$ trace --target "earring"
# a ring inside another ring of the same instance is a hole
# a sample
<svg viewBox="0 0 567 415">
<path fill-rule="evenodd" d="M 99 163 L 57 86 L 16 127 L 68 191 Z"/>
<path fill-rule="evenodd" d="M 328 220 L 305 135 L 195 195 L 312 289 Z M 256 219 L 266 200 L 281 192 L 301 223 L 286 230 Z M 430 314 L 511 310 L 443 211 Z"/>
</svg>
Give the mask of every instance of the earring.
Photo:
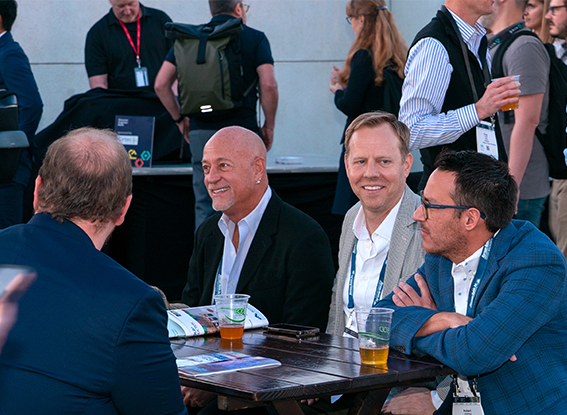
<svg viewBox="0 0 567 415">
<path fill-rule="evenodd" d="M 261 178 L 257 180 L 256 183 L 256 184 L 260 184 L 261 182 Z"/>
</svg>

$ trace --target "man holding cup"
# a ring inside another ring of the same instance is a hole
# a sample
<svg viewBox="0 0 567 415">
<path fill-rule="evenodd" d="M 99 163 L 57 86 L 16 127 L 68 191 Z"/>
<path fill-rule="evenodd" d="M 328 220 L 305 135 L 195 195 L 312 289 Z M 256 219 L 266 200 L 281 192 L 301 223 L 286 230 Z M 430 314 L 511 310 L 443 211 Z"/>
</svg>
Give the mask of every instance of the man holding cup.
<svg viewBox="0 0 567 415">
<path fill-rule="evenodd" d="M 510 170 L 520 189 L 516 218 L 526 220 L 539 227 L 541 215 L 544 209 L 544 204 L 550 192 L 549 181 L 549 166 L 542 146 L 535 134 L 536 127 L 543 133 L 548 123 L 549 82 L 550 60 L 545 48 L 537 37 L 523 34 L 532 32 L 524 26 L 523 15 L 526 0 L 495 0 L 494 13 L 483 17 L 481 21 L 487 29 L 491 29 L 493 34 L 488 36 L 489 46 L 492 58 L 493 77 L 519 75 L 521 84 L 521 93 L 515 110 L 499 111 L 500 126 L 504 143 L 507 151 Z M 499 45 L 507 45 L 505 51 L 497 52 L 504 47 Z"/>
<path fill-rule="evenodd" d="M 501 160 L 507 159 L 495 113 L 504 105 L 517 102 L 518 98 L 509 98 L 519 94 L 519 84 L 509 77 L 490 83 L 490 57 L 487 49 L 486 30 L 476 21 L 482 16 L 492 13 L 494 0 L 446 0 L 445 4 L 432 21 L 418 33 L 408 54 L 399 117 L 411 130 L 410 150 L 420 149 L 424 168 L 420 189 L 424 188 L 426 182 L 433 169 L 434 160 L 444 147 L 456 150 L 476 150 L 492 155 Z"/>
<path fill-rule="evenodd" d="M 464 400 L 469 405 L 466 411 L 452 413 L 481 413 L 481 404 L 485 414 L 567 414 L 566 386 L 567 382 L 567 358 L 564 351 L 567 347 L 567 313 L 565 306 L 567 299 L 567 262 L 555 245 L 529 222 L 513 220 L 518 186 L 504 163 L 474 151 L 442 152 L 422 196 L 422 204 L 413 216 L 421 224 L 425 262 L 416 275 L 377 305 L 394 309 L 390 345 L 405 354 L 417 351 L 429 354 L 459 373 L 457 399 L 450 393 L 437 414 L 445 414 L 457 409 Z M 395 397 L 382 408 L 384 413 L 398 413 L 394 407 L 399 398 Z"/>
</svg>

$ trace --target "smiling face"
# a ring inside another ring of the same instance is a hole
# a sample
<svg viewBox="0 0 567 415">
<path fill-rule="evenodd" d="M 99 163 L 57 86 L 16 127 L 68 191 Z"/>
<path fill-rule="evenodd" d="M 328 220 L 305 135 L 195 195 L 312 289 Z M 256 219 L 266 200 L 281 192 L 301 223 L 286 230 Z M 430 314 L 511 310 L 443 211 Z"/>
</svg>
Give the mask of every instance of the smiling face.
<svg viewBox="0 0 567 415">
<path fill-rule="evenodd" d="M 414 212 L 413 219 L 420 223 L 423 242 L 422 247 L 426 253 L 445 257 L 456 263 L 468 256 L 468 243 L 461 222 L 461 213 L 452 209 L 428 209 L 428 219 L 426 219 L 423 204 Z M 441 205 L 456 205 L 451 196 L 455 191 L 455 175 L 451 172 L 436 170 L 430 175 L 423 193 L 426 203 Z"/>
<path fill-rule="evenodd" d="M 537 32 L 541 29 L 541 26 L 543 14 L 543 3 L 538 0 L 528 0 L 523 13 L 524 18 L 526 27 Z"/>
<path fill-rule="evenodd" d="M 551 0 L 550 5 L 550 9 L 545 16 L 549 23 L 550 33 L 552 36 L 557 37 L 564 39 L 567 38 L 567 6 L 566 8 L 564 0 Z M 553 15 L 551 9 L 555 7 L 558 7 Z"/>
<path fill-rule="evenodd" d="M 109 0 L 112 7 L 113 12 L 117 19 L 125 23 L 130 23 L 135 21 L 140 10 L 139 1 L 137 0 Z"/>
<path fill-rule="evenodd" d="M 232 221 L 236 223 L 249 214 L 259 202 L 267 186 L 266 180 L 264 180 L 265 164 L 265 159 L 258 155 L 233 135 L 221 131 L 211 138 L 204 148 L 202 164 L 205 176 L 204 182 L 212 199 L 213 210 L 224 212 Z"/>
<path fill-rule="evenodd" d="M 345 159 L 345 165 L 350 184 L 353 191 L 360 200 L 364 211 L 370 233 L 374 232 L 391 210 L 399 201 L 404 192 L 406 179 L 409 174 L 413 160 L 410 154 L 403 158 L 400 149 L 400 140 L 391 126 L 387 122 L 373 127 L 362 127 L 354 132 L 349 142 L 349 147 Z"/>
</svg>

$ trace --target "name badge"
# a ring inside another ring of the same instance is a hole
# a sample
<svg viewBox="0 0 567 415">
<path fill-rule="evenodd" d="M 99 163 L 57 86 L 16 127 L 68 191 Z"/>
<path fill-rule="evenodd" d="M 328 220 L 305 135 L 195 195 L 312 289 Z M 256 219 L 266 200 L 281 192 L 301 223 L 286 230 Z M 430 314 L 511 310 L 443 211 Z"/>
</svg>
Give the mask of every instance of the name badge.
<svg viewBox="0 0 567 415">
<path fill-rule="evenodd" d="M 480 394 L 477 389 L 476 379 L 472 379 L 472 389 L 471 389 L 467 380 L 458 376 L 453 375 L 453 380 L 455 387 L 455 392 L 453 398 L 453 402 L 452 415 L 484 415 L 483 409 L 481 405 L 481 399 Z"/>
<path fill-rule="evenodd" d="M 134 68 L 135 78 L 137 87 L 147 87 L 149 86 L 149 82 L 148 71 L 146 67 L 136 67 L 138 68 Z"/>
<path fill-rule="evenodd" d="M 498 159 L 498 145 L 496 140 L 496 136 L 493 124 L 485 121 L 481 121 L 476 127 L 477 147 L 477 152 L 491 156 L 496 159 Z"/>
<path fill-rule="evenodd" d="M 453 408 L 452 415 L 484 415 L 482 407 L 480 403 L 464 403 L 455 402 L 453 404 Z"/>
<path fill-rule="evenodd" d="M 350 312 L 350 313 L 347 317 L 346 325 L 344 329 L 343 337 L 353 338 L 357 339 L 358 337 L 358 330 L 356 321 L 354 307 Z"/>
</svg>

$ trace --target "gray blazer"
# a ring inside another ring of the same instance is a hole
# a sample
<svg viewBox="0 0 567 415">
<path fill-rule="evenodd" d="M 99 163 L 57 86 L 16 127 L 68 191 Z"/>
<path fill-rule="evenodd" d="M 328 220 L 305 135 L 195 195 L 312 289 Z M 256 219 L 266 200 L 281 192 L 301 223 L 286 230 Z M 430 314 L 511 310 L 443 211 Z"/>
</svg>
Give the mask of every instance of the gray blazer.
<svg viewBox="0 0 567 415">
<path fill-rule="evenodd" d="M 421 203 L 420 198 L 406 185 L 405 193 L 394 225 L 385 275 L 384 288 L 384 295 L 389 294 L 395 286 L 411 277 L 423 263 L 425 254 L 422 248 L 422 240 L 420 232 L 420 225 L 412 219 L 413 214 Z M 342 336 L 346 322 L 343 307 L 343 292 L 345 284 L 350 272 L 350 263 L 355 237 L 352 229 L 354 221 L 361 207 L 360 201 L 348 211 L 343 222 L 339 248 L 339 269 L 335 278 L 327 328 L 325 332 Z"/>
</svg>

